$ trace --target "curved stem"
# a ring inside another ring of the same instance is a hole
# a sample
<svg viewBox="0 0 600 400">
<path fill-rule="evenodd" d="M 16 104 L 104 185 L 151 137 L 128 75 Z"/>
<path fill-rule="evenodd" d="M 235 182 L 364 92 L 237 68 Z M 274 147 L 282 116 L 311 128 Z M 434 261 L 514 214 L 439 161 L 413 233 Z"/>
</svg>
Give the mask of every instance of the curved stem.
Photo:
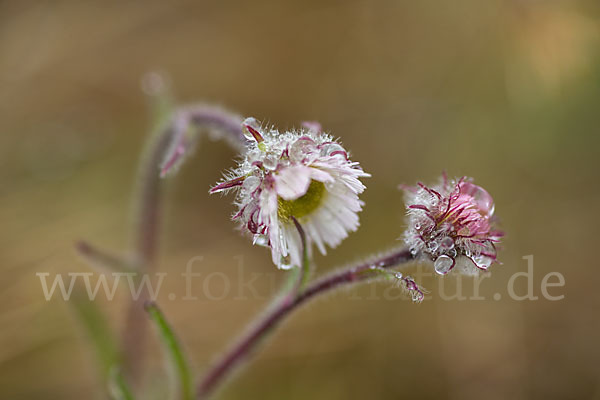
<svg viewBox="0 0 600 400">
<path fill-rule="evenodd" d="M 184 107 L 175 111 L 169 123 L 152 139 L 140 162 L 138 184 L 134 207 L 136 214 L 133 243 L 135 263 L 140 273 L 148 274 L 154 270 L 157 256 L 161 205 L 161 181 L 158 169 L 165 158 L 170 158 L 168 153 L 173 146 L 180 147 L 180 142 L 190 127 L 218 129 L 228 141 L 238 149 L 243 146 L 245 140 L 241 126 L 241 117 L 219 108 L 201 105 Z M 127 375 L 135 381 L 139 381 L 143 359 L 143 349 L 145 342 L 145 333 L 148 323 L 143 311 L 143 305 L 149 298 L 145 290 L 142 295 L 129 306 L 126 324 L 121 343 Z M 177 151 L 177 158 L 184 154 Z"/>
<path fill-rule="evenodd" d="M 216 107 L 200 105 L 183 107 L 175 111 L 169 123 L 150 144 L 146 156 L 141 159 L 139 171 L 139 188 L 136 208 L 138 212 L 135 242 L 136 254 L 139 258 L 139 262 L 144 266 L 154 260 L 157 249 L 158 216 L 160 209 L 160 185 L 159 166 L 168 155 L 167 153 L 171 147 L 181 145 L 181 138 L 190 127 L 203 128 L 214 128 L 224 133 L 224 137 L 237 148 L 241 148 L 245 140 L 241 126 L 241 117 Z M 176 153 L 181 156 L 181 152 Z"/>
<path fill-rule="evenodd" d="M 269 312 L 252 327 L 233 348 L 228 351 L 223 359 L 208 371 L 198 387 L 197 399 L 206 399 L 217 387 L 233 370 L 237 366 L 246 359 L 262 338 L 274 328 L 293 311 L 309 300 L 345 285 L 367 280 L 377 276 L 381 269 L 391 268 L 400 264 L 412 261 L 413 257 L 408 249 L 403 249 L 387 255 L 379 259 L 353 267 L 338 271 L 315 281 L 297 294 L 292 301 L 284 301 Z"/>
</svg>

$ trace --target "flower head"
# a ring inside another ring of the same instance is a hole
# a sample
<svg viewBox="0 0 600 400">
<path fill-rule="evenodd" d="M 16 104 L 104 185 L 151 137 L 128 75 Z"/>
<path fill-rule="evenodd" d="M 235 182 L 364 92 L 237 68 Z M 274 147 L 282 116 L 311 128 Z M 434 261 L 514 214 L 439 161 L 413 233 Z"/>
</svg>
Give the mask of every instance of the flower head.
<svg viewBox="0 0 600 400">
<path fill-rule="evenodd" d="M 430 188 L 420 183 L 415 187 L 400 187 L 405 191 L 408 214 L 408 227 L 405 233 L 405 241 L 415 256 L 421 255 L 432 260 L 437 273 L 444 275 L 456 267 L 463 273 L 474 274 L 481 270 L 487 270 L 492 263 L 496 261 L 496 245 L 504 234 L 492 228 L 494 209 L 493 199 L 485 189 L 472 183 L 472 179 L 464 177 L 457 180 L 450 180 L 444 175 L 440 184 Z"/>
<path fill-rule="evenodd" d="M 358 163 L 350 161 L 346 150 L 330 136 L 320 132 L 320 126 L 314 123 L 299 131 L 280 133 L 274 129 L 262 129 L 255 119 L 247 118 L 242 125 L 249 144 L 238 166 L 220 183 L 211 189 L 211 193 L 227 191 L 232 189 L 237 190 L 236 204 L 239 210 L 232 219 L 239 221 L 241 229 L 254 235 L 254 243 L 262 244 L 271 248 L 273 261 L 279 268 L 288 268 L 301 265 L 302 257 L 302 240 L 293 220 L 301 225 L 306 235 L 308 251 L 314 242 L 322 254 L 326 253 L 325 245 L 334 248 L 359 226 L 358 212 L 362 210 L 363 203 L 357 196 L 366 189 L 359 178 L 371 176 L 361 169 Z"/>
</svg>

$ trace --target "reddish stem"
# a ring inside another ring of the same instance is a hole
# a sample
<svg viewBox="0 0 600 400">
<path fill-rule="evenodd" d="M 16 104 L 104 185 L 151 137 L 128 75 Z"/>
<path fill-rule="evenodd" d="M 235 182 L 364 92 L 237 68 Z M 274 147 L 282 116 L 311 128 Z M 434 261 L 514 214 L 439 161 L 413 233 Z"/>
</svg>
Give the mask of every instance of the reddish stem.
<svg viewBox="0 0 600 400">
<path fill-rule="evenodd" d="M 293 311 L 309 300 L 344 285 L 358 282 L 370 279 L 378 275 L 368 273 L 373 269 L 390 268 L 411 261 L 413 257 L 408 249 L 403 249 L 378 259 L 358 266 L 335 272 L 314 282 L 291 299 L 286 297 L 261 319 L 227 352 L 223 358 L 208 371 L 198 387 L 197 399 L 206 399 L 230 373 L 249 356 L 251 352 L 265 335 L 274 328 Z"/>
</svg>

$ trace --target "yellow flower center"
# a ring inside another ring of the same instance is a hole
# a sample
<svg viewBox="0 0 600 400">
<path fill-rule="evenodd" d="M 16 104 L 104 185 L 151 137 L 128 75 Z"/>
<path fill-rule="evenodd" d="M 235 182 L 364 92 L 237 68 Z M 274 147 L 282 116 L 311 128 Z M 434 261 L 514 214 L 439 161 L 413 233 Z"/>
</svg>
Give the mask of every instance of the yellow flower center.
<svg viewBox="0 0 600 400">
<path fill-rule="evenodd" d="M 299 220 L 315 211 L 321 204 L 325 193 L 325 185 L 319 181 L 312 180 L 305 194 L 297 199 L 293 200 L 285 200 L 278 196 L 278 217 L 283 222 L 290 222 L 292 216 Z"/>
</svg>

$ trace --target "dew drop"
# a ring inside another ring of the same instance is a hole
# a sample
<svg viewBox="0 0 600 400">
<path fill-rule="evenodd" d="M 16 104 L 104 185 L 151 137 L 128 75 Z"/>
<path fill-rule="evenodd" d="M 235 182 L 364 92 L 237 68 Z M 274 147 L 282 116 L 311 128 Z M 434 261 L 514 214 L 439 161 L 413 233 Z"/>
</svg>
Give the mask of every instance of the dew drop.
<svg viewBox="0 0 600 400">
<path fill-rule="evenodd" d="M 444 237 L 440 242 L 440 248 L 444 250 L 450 250 L 454 248 L 454 242 L 452 238 L 450 237 Z"/>
<path fill-rule="evenodd" d="M 301 138 L 294 143 L 291 147 L 289 153 L 292 160 L 298 162 L 302 161 L 306 157 L 313 158 L 315 157 L 311 157 L 315 151 L 315 147 L 313 141 L 306 138 Z"/>
<path fill-rule="evenodd" d="M 291 259 L 290 255 L 286 255 L 288 256 L 282 256 L 281 261 L 279 267 L 280 269 L 287 270 L 291 269 L 293 267 L 291 264 Z"/>
<path fill-rule="evenodd" d="M 251 149 L 247 154 L 247 161 L 251 164 L 258 161 L 262 161 L 262 159 L 263 153 L 260 151 L 256 149 Z"/>
<path fill-rule="evenodd" d="M 481 187 L 470 182 L 464 182 L 461 186 L 460 191 L 472 197 L 475 203 L 479 209 L 484 215 L 491 216 L 494 214 L 494 210 L 495 208 L 493 199 L 487 191 Z"/>
<path fill-rule="evenodd" d="M 263 166 L 268 170 L 274 170 L 277 168 L 278 162 L 278 158 L 276 155 L 272 154 L 268 154 L 263 160 Z"/>
<path fill-rule="evenodd" d="M 342 152 L 340 153 L 336 153 L 336 156 L 340 156 L 343 157 L 346 152 L 344 148 L 340 145 L 336 143 L 332 143 L 325 146 L 324 146 L 322 151 L 323 155 L 331 155 L 331 153 L 338 152 Z"/>
<path fill-rule="evenodd" d="M 244 180 L 244 182 L 242 186 L 244 190 L 248 193 L 252 193 L 253 192 L 257 189 L 260 184 L 261 180 L 258 177 L 254 176 L 250 176 Z"/>
<path fill-rule="evenodd" d="M 242 124 L 243 128 L 243 133 L 245 138 L 251 141 L 255 141 L 254 135 L 245 127 L 248 126 L 258 131 L 259 131 L 260 127 L 260 123 L 254 118 L 253 117 L 249 117 L 244 120 Z"/>
<path fill-rule="evenodd" d="M 437 250 L 439 246 L 437 241 L 433 240 L 429 242 L 428 241 L 427 246 L 428 250 L 433 253 Z"/>
<path fill-rule="evenodd" d="M 483 269 L 488 269 L 494 260 L 490 257 L 489 257 L 482 255 L 478 255 L 473 257 L 472 256 L 473 263 L 474 261 L 478 268 Z"/>
<path fill-rule="evenodd" d="M 267 236 L 263 235 L 255 235 L 253 239 L 253 244 L 261 246 L 268 246 L 269 241 Z"/>
<path fill-rule="evenodd" d="M 442 255 L 437 258 L 434 263 L 435 272 L 441 275 L 445 275 L 451 270 L 454 265 L 454 260 L 446 255 Z"/>
</svg>

